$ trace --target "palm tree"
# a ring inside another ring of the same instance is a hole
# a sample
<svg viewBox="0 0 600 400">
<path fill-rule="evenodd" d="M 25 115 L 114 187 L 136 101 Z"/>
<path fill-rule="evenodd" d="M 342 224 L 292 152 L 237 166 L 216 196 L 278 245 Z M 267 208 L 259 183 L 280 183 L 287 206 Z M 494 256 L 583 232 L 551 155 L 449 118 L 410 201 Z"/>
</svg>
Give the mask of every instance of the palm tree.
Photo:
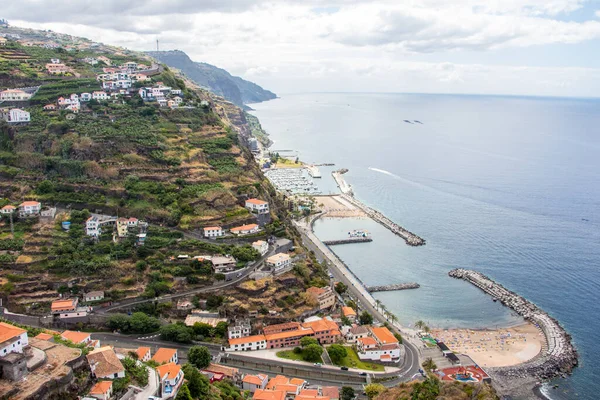
<svg viewBox="0 0 600 400">
<path fill-rule="evenodd" d="M 423 329 L 424 326 L 426 326 L 425 322 L 421 320 L 417 320 L 419 321 L 416 321 L 414 325 L 415 327 L 415 328 L 419 329 Z"/>
<path fill-rule="evenodd" d="M 385 305 L 384 304 L 380 304 L 380 308 L 382 313 L 385 317 L 387 314 L 387 310 Z"/>
<path fill-rule="evenodd" d="M 394 324 L 398 321 L 398 317 L 394 314 L 390 313 L 389 316 L 390 320 L 391 318 L 392 324 Z"/>
<path fill-rule="evenodd" d="M 378 309 L 381 304 L 381 301 L 378 299 L 377 298 L 375 302 L 376 304 L 376 310 Z"/>
</svg>

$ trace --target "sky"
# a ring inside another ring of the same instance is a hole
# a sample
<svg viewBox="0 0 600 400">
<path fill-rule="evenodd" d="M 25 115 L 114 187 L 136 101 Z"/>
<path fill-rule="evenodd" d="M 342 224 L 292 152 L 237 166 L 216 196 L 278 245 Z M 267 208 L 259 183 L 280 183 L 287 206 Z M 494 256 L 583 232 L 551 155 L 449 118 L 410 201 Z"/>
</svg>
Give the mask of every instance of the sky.
<svg viewBox="0 0 600 400">
<path fill-rule="evenodd" d="M 155 50 L 157 39 L 161 50 L 183 50 L 194 60 L 216 65 L 279 94 L 298 92 L 406 92 L 591 97 L 600 97 L 600 0 L 395 0 L 281 0 L 277 1 L 245 0 L 85 0 L 69 1 L 47 0 L 2 0 L 0 15 L 13 25 L 62 32 L 136 50 Z"/>
</svg>

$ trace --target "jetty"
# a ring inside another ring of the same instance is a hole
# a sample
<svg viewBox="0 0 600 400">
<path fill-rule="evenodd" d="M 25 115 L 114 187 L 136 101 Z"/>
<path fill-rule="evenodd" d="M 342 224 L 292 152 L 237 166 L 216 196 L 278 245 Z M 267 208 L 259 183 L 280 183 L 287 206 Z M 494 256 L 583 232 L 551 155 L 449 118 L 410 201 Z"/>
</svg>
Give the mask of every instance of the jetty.
<svg viewBox="0 0 600 400">
<path fill-rule="evenodd" d="M 395 291 L 411 289 L 416 289 L 421 286 L 417 283 L 402 283 L 400 284 L 395 284 L 376 286 L 366 286 L 366 290 L 370 292 L 370 293 L 388 291 Z"/>
<path fill-rule="evenodd" d="M 560 324 L 557 320 L 553 318 L 534 304 L 502 286 L 480 272 L 464 269 L 453 269 L 448 276 L 469 282 L 477 287 L 537 326 L 545 336 L 547 345 L 538 356 L 524 363 L 510 367 L 501 367 L 492 369 L 494 373 L 508 381 L 528 376 L 543 380 L 547 380 L 570 373 L 578 364 L 578 354 L 571 341 L 571 337 Z"/>
<path fill-rule="evenodd" d="M 328 246 L 345 244 L 360 243 L 371 242 L 374 240 L 370 237 L 349 237 L 349 238 L 338 240 L 323 241 L 324 244 Z"/>
</svg>

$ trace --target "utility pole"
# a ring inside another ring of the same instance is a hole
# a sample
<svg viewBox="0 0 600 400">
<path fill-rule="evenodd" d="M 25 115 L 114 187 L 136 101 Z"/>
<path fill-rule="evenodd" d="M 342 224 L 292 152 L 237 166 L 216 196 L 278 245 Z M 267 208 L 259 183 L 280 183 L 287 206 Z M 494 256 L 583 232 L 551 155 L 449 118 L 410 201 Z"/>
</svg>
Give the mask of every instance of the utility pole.
<svg viewBox="0 0 600 400">
<path fill-rule="evenodd" d="M 13 217 L 13 213 L 12 211 L 9 215 L 10 223 L 11 234 L 13 239 L 14 239 L 14 230 Z"/>
<path fill-rule="evenodd" d="M 159 49 L 159 41 L 157 38 L 156 43 L 156 50 L 158 53 Z"/>
</svg>

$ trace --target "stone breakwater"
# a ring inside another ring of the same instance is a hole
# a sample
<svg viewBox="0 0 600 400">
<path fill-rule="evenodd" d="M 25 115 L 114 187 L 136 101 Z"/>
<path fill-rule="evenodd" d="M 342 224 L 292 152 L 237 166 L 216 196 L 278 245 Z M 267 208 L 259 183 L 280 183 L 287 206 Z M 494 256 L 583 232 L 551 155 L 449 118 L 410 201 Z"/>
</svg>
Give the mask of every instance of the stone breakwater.
<svg viewBox="0 0 600 400">
<path fill-rule="evenodd" d="M 571 337 L 557 321 L 535 305 L 524 298 L 509 290 L 479 272 L 465 269 L 455 269 L 449 272 L 450 277 L 466 280 L 479 288 L 486 293 L 494 297 L 504 305 L 512 309 L 527 320 L 538 326 L 546 337 L 546 345 L 538 356 L 524 363 L 510 367 L 495 368 L 491 369 L 495 376 L 509 379 L 532 377 L 543 380 L 550 379 L 570 373 L 578 363 L 578 354 L 571 342 Z"/>
<path fill-rule="evenodd" d="M 378 286 L 367 286 L 366 288 L 370 293 L 386 291 L 394 291 L 410 289 L 416 289 L 421 287 L 418 283 L 403 283 L 401 284 L 394 284 Z"/>
</svg>

